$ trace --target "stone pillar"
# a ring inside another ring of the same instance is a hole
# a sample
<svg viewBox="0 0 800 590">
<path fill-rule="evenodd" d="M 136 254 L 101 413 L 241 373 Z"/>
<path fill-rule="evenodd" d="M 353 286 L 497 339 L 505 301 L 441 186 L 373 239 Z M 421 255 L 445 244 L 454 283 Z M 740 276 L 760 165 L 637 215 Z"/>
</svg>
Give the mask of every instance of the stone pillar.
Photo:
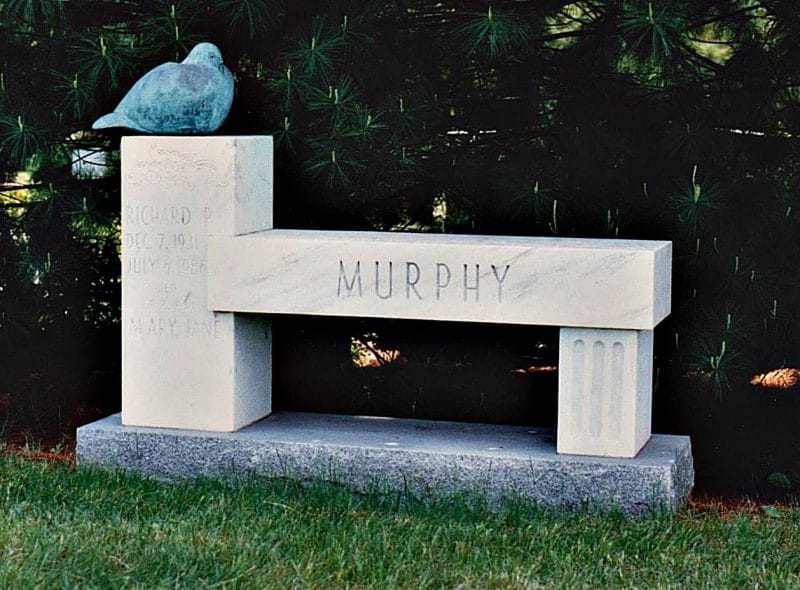
<svg viewBox="0 0 800 590">
<path fill-rule="evenodd" d="M 650 439 L 651 429 L 653 340 L 653 330 L 630 330 L 562 328 L 560 334 L 559 386 L 557 448 L 558 453 L 618 457 L 634 457 Z"/>
<path fill-rule="evenodd" d="M 272 228 L 272 138 L 267 136 L 223 137 L 193 137 L 139 136 L 122 139 L 122 313 L 123 361 L 122 422 L 126 425 L 221 431 L 235 431 L 271 413 L 271 339 L 269 322 L 260 317 L 209 311 L 207 305 L 207 236 L 234 236 Z"/>
</svg>

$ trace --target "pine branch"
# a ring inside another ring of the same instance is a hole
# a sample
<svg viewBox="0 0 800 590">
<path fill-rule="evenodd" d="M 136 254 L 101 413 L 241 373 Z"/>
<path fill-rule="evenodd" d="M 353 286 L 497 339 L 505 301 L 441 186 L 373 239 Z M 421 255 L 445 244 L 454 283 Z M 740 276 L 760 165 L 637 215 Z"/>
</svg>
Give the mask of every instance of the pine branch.
<svg viewBox="0 0 800 590">
<path fill-rule="evenodd" d="M 537 41 L 543 43 L 557 40 L 584 37 L 596 33 L 592 30 L 582 29 L 569 31 L 541 36 L 533 38 L 532 41 Z"/>
<path fill-rule="evenodd" d="M 734 44 L 730 41 L 720 41 L 714 40 L 702 39 L 692 36 L 688 36 L 687 39 L 694 42 L 705 44 L 722 45 L 731 46 Z"/>
<path fill-rule="evenodd" d="M 769 7 L 764 4 L 757 4 L 752 6 L 746 7 L 727 13 L 713 17 L 709 19 L 692 24 L 690 28 L 694 29 L 701 28 L 711 24 L 724 21 L 752 11 L 763 9 L 769 11 Z"/>
<path fill-rule="evenodd" d="M 23 201 L 11 203 L 0 202 L 0 208 L 9 209 L 16 209 L 27 208 L 31 207 L 35 205 L 34 203 L 25 202 Z M 5 199 L 6 197 L 4 194 L 3 196 Z"/>
<path fill-rule="evenodd" d="M 724 66 L 698 53 L 685 45 L 682 45 L 681 48 L 685 55 L 702 66 L 716 72 L 724 71 Z"/>
</svg>

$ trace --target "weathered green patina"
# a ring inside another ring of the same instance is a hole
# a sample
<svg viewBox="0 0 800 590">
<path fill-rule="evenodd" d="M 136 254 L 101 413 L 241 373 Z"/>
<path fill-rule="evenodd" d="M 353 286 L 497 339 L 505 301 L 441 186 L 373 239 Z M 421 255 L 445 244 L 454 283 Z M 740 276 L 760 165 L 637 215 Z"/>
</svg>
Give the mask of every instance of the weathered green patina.
<svg viewBox="0 0 800 590">
<path fill-rule="evenodd" d="M 233 98 L 234 84 L 232 74 L 223 63 L 221 52 L 215 45 L 206 42 L 196 45 L 182 63 L 169 62 L 159 65 L 139 79 L 120 102 L 113 112 L 99 118 L 93 125 L 93 129 L 121 127 L 147 133 L 176 134 L 200 134 L 213 132 L 222 125 L 230 110 Z"/>
</svg>

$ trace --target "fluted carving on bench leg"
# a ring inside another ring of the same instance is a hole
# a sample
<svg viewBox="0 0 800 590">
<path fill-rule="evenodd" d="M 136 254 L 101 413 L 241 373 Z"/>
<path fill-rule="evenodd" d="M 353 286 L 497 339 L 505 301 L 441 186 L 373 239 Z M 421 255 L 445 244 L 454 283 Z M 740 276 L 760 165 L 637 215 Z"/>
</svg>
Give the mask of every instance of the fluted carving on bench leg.
<svg viewBox="0 0 800 590">
<path fill-rule="evenodd" d="M 562 328 L 560 332 L 559 397 L 557 447 L 558 453 L 620 457 L 634 457 L 651 437 L 653 330 L 629 330 Z"/>
</svg>

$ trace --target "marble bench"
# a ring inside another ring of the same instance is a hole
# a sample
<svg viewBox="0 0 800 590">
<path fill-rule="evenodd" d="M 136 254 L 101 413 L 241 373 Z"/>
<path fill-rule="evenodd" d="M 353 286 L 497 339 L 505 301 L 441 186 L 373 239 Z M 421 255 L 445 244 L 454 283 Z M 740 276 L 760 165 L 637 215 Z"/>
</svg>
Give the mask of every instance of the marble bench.
<svg viewBox="0 0 800 590">
<path fill-rule="evenodd" d="M 557 453 L 614 457 L 635 457 L 651 437 L 653 328 L 670 313 L 671 249 L 670 242 L 394 233 L 308 231 L 272 229 L 272 141 L 270 137 L 144 137 L 124 137 L 122 149 L 122 264 L 123 380 L 122 421 L 123 425 L 223 432 L 234 432 L 271 414 L 271 354 L 270 315 L 301 314 L 560 326 Z"/>
</svg>

